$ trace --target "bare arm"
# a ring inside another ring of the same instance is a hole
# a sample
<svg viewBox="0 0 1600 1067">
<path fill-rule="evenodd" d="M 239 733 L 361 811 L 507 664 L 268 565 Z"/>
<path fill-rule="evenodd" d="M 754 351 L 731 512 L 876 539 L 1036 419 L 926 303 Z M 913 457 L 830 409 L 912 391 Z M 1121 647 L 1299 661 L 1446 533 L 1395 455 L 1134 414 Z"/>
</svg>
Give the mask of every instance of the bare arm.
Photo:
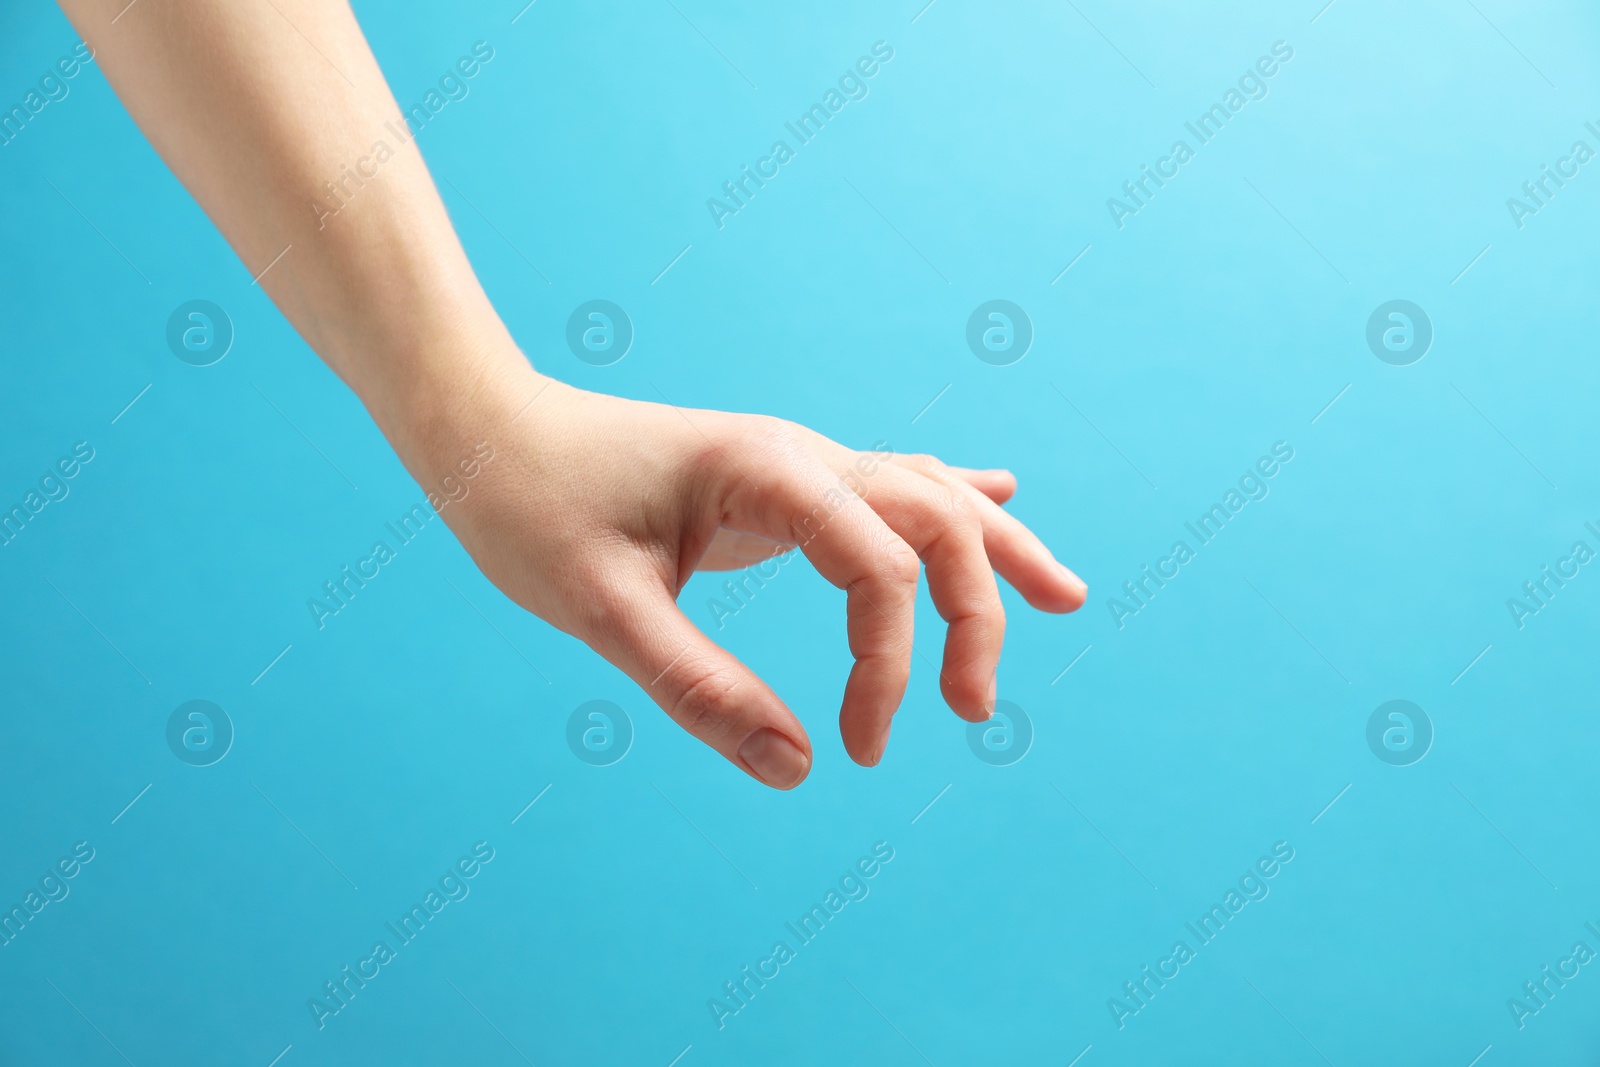
<svg viewBox="0 0 1600 1067">
<path fill-rule="evenodd" d="M 486 369 L 496 353 L 516 350 L 475 278 L 414 141 L 401 144 L 392 131 L 407 127 L 348 4 L 323 0 L 182 3 L 166 0 L 65 0 L 61 5 L 86 41 L 132 117 L 232 245 L 252 276 L 264 270 L 260 283 L 305 339 L 364 400 L 386 434 L 395 437 L 441 376 L 457 377 L 468 367 Z M 381 141 L 393 154 L 359 191 L 360 207 L 319 220 L 315 205 L 331 206 L 327 183 L 337 183 Z"/>
<path fill-rule="evenodd" d="M 776 693 L 681 614 L 674 600 L 695 569 L 740 567 L 797 546 L 829 581 L 847 592 L 850 648 L 855 658 L 840 713 L 840 730 L 851 757 L 869 766 L 880 760 L 910 672 L 912 620 L 921 560 L 939 613 L 949 624 L 940 689 L 957 714 L 978 721 L 992 713 L 1004 622 L 993 570 L 999 570 L 1036 608 L 1068 612 L 1084 602 L 1084 585 L 1000 505 L 1015 488 L 1009 473 L 952 469 L 929 457 L 887 457 L 853 451 L 801 427 L 766 417 L 679 410 L 579 391 L 539 376 L 519 351 L 477 282 L 414 142 L 397 141 L 405 122 L 346 2 L 335 0 L 60 0 L 131 114 L 296 329 L 358 395 L 418 481 L 433 486 L 482 444 L 492 454 L 475 491 L 445 517 L 484 573 L 517 603 L 584 641 L 627 673 L 675 720 L 748 773 L 780 789 L 799 784 L 812 763 L 807 733 Z M 327 218 L 328 191 L 381 141 L 383 162 L 345 209 Z"/>
</svg>

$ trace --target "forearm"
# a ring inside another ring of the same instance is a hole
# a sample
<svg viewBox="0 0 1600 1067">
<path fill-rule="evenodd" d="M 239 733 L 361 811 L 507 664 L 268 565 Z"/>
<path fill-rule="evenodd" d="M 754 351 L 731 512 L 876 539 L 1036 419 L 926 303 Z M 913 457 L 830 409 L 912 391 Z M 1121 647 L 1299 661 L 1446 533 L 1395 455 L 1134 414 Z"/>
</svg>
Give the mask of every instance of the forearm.
<svg viewBox="0 0 1600 1067">
<path fill-rule="evenodd" d="M 458 394 L 488 388 L 522 361 L 474 276 L 415 143 L 349 7 L 341 0 L 186 0 L 141 0 L 125 10 L 126 0 L 60 0 L 131 115 L 302 337 L 361 397 L 378 423 L 409 462 Z"/>
<path fill-rule="evenodd" d="M 470 492 L 455 494 L 445 519 L 486 576 L 517 603 L 585 642 L 635 680 L 670 716 L 745 771 L 778 789 L 798 785 L 812 762 L 806 731 L 781 698 L 685 615 L 676 602 L 693 570 L 743 568 L 795 546 L 846 596 L 851 669 L 840 711 L 840 735 L 858 763 L 877 764 L 910 675 L 919 563 L 925 560 L 933 604 L 950 623 L 938 679 L 947 704 L 974 723 L 992 714 L 1005 621 L 993 570 L 998 568 L 1034 607 L 1060 612 L 1080 607 L 1087 589 L 1002 505 L 1016 486 L 1007 472 L 952 469 L 927 456 L 862 455 L 802 427 L 768 417 L 684 410 L 578 390 L 539 378 L 518 350 L 478 284 L 397 106 L 344 0 L 60 0 L 133 117 L 300 334 L 354 388 L 416 478 L 431 488 L 469 469 L 479 441 L 501 456 Z"/>
</svg>

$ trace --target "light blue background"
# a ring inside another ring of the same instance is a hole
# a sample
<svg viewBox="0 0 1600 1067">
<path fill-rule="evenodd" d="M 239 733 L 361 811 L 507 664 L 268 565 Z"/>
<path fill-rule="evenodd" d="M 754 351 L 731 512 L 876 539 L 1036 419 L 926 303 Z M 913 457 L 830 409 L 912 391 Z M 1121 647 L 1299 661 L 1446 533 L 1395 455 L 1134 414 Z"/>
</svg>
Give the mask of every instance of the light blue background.
<svg viewBox="0 0 1600 1067">
<path fill-rule="evenodd" d="M 395 95 L 409 105 L 480 39 L 496 56 L 419 138 L 486 287 L 534 364 L 572 384 L 642 399 L 779 414 L 845 441 L 1017 471 L 1015 511 L 1091 584 L 1090 605 L 1065 619 L 1034 614 L 1012 593 L 1000 692 L 1032 717 L 1034 748 L 1010 768 L 982 764 L 937 696 L 937 618 L 924 597 L 912 685 L 883 765 L 858 769 L 841 750 L 834 716 L 848 665 L 841 596 L 802 564 L 790 566 L 717 635 L 788 699 L 817 742 L 813 775 L 790 795 L 764 790 L 675 728 L 614 668 L 500 597 L 435 523 L 320 633 L 304 602 L 422 497 L 360 407 L 288 327 L 90 68 L 0 153 L 0 501 L 7 509 L 81 439 L 97 456 L 0 556 L 0 903 L 9 909 L 79 839 L 97 856 L 0 956 L 0 1062 L 101 1064 L 570 1063 L 1004 1063 L 1543 1064 L 1592 1062 L 1600 1046 L 1600 967 L 1587 967 L 1519 1031 L 1506 1002 L 1600 923 L 1594 768 L 1598 576 L 1590 565 L 1519 631 L 1505 603 L 1600 520 L 1595 345 L 1600 173 L 1592 163 L 1519 231 L 1505 202 L 1600 120 L 1595 14 L 1579 3 L 1108 4 L 818 3 L 778 9 L 703 1 L 593 3 L 474 3 L 357 5 Z M 720 232 L 704 204 L 879 39 L 896 50 L 870 87 Z M 305 1003 L 481 839 L 496 859 L 321 1032 Z M 1105 603 L 1280 440 L 1296 458 L 1121 631 Z M 1295 58 L 1122 230 L 1105 205 L 1279 39 Z M 879 840 L 896 858 L 720 1032 L 706 1005 Z M 1296 858 L 1122 1030 L 1106 1005 L 1279 840 Z M 78 38 L 54 8 L 0 13 L 0 101 L 9 109 Z M 566 717 L 589 699 L 612 699 L 633 717 L 634 748 L 614 767 L 587 767 L 565 747 Z M 638 334 L 626 360 L 595 369 L 565 349 L 566 316 L 592 297 L 626 307 Z M 220 364 L 195 369 L 165 347 L 168 313 L 195 297 L 225 306 L 238 336 Z M 993 297 L 1027 308 L 1037 338 L 1017 365 L 986 366 L 964 346 L 967 314 Z M 196 697 L 225 707 L 238 734 L 225 760 L 197 770 L 166 748 L 168 714 Z M 1366 349 L 1367 315 L 1395 297 L 1426 308 L 1436 337 L 1421 363 L 1393 368 Z M 1437 733 L 1426 759 L 1392 768 L 1367 749 L 1366 718 L 1393 697 L 1423 706 Z M 700 623 L 722 579 L 704 577 L 681 600 Z"/>
</svg>

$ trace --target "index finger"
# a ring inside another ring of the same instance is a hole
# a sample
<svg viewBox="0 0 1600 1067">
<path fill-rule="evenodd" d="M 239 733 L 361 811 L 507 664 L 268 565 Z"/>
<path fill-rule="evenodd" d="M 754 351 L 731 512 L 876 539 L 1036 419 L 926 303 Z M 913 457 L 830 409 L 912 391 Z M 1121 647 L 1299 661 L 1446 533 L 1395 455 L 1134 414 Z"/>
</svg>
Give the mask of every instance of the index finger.
<svg viewBox="0 0 1600 1067">
<path fill-rule="evenodd" d="M 902 700 L 909 680 L 916 591 L 921 565 L 916 553 L 864 502 L 816 457 L 792 452 L 776 462 L 763 463 L 756 471 L 757 482 L 743 475 L 729 493 L 725 525 L 796 544 L 825 579 L 847 592 L 847 631 L 853 663 L 840 710 L 840 730 L 847 751 L 858 764 L 874 766 L 882 757 L 892 716 Z"/>
</svg>

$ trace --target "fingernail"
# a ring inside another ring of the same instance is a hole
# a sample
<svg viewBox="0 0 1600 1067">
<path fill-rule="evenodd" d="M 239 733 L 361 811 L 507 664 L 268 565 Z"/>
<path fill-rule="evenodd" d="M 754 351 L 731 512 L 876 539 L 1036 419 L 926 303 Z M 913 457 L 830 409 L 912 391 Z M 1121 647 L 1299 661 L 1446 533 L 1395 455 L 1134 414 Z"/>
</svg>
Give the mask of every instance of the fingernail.
<svg viewBox="0 0 1600 1067">
<path fill-rule="evenodd" d="M 1087 585 L 1085 581 L 1074 572 L 1065 566 L 1058 564 L 1065 577 L 1083 593 L 1087 594 Z"/>
<path fill-rule="evenodd" d="M 997 696 L 997 674 L 991 676 L 988 691 L 987 705 L 986 710 L 992 718 L 996 706 Z"/>
<path fill-rule="evenodd" d="M 886 730 L 882 738 L 881 738 L 871 759 L 869 766 L 875 767 L 880 764 L 886 751 L 889 738 L 888 730 Z"/>
<path fill-rule="evenodd" d="M 749 736 L 740 746 L 737 755 L 766 784 L 779 789 L 788 789 L 798 784 L 805 776 L 809 768 L 809 758 L 784 735 L 770 728 L 761 728 Z"/>
</svg>

